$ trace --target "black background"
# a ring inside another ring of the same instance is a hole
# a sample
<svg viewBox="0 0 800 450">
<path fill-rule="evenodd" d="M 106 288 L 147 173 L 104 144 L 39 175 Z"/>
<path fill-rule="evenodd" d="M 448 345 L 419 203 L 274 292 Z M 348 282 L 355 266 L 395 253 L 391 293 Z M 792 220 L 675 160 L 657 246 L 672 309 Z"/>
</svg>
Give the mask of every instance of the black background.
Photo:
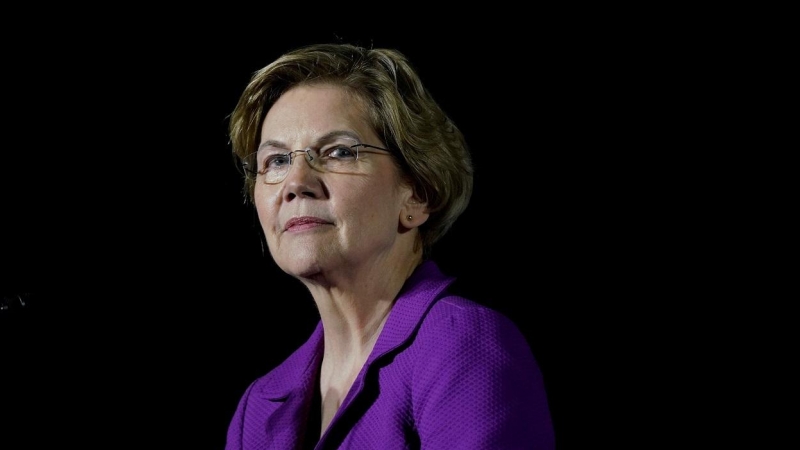
<svg viewBox="0 0 800 450">
<path fill-rule="evenodd" d="M 113 18 L 61 27 L 32 26 L 9 37 L 4 68 L 5 147 L 2 152 L 2 294 L 27 293 L 28 306 L 0 313 L 4 431 L 1 439 L 20 440 L 13 448 L 36 448 L 53 443 L 110 448 L 136 443 L 152 448 L 223 448 L 228 421 L 248 383 L 274 366 L 306 339 L 317 320 L 314 304 L 302 285 L 283 274 L 263 255 L 252 210 L 243 204 L 240 181 L 227 145 L 227 118 L 252 73 L 287 50 L 306 43 L 342 41 L 377 47 L 394 47 L 408 55 L 430 90 L 464 133 L 474 152 L 475 186 L 472 204 L 433 253 L 444 271 L 457 277 L 456 290 L 511 317 L 524 332 L 543 370 L 560 447 L 568 448 L 582 439 L 607 443 L 649 423 L 635 412 L 638 405 L 662 394 L 642 390 L 640 396 L 623 396 L 621 391 L 652 369 L 641 363 L 653 349 L 642 338 L 669 310 L 670 281 L 661 264 L 670 237 L 663 233 L 668 205 L 651 181 L 668 157 L 666 136 L 649 133 L 654 124 L 653 104 L 671 89 L 654 80 L 672 69 L 653 60 L 654 43 L 626 27 L 625 33 L 570 14 L 539 18 L 533 23 L 459 26 L 451 29 L 408 21 L 399 26 L 315 26 L 242 12 L 235 24 L 150 17 L 123 25 Z"/>
</svg>

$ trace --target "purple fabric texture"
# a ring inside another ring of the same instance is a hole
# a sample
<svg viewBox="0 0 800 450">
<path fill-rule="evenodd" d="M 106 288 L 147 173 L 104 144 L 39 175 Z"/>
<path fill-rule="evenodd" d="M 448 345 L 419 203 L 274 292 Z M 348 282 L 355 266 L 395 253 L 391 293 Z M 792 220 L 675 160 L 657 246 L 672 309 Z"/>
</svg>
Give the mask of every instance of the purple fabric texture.
<svg viewBox="0 0 800 450">
<path fill-rule="evenodd" d="M 329 427 L 318 443 L 316 449 L 471 449 L 555 449 L 554 433 L 542 375 L 525 337 L 511 320 L 500 313 L 467 299 L 449 294 L 446 289 L 455 279 L 444 275 L 433 261 L 425 261 L 410 277 L 400 294 L 369 357 Z M 320 322 L 308 341 L 270 372 L 254 381 L 243 394 L 228 429 L 226 450 L 297 449 L 302 447 L 306 421 L 314 396 L 323 350 L 323 329 Z"/>
</svg>

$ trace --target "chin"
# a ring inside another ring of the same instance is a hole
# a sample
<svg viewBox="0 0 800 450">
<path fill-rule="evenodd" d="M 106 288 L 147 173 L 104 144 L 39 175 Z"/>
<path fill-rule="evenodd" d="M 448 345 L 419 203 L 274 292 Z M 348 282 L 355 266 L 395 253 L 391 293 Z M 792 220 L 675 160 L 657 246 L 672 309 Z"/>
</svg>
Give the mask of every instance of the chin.
<svg viewBox="0 0 800 450">
<path fill-rule="evenodd" d="M 326 268 L 333 268 L 340 267 L 344 261 L 340 247 L 329 242 L 323 243 L 316 239 L 311 242 L 285 241 L 278 247 L 278 251 L 272 253 L 273 258 L 281 269 L 292 276 L 306 278 L 313 278 L 320 273 L 326 271 Z"/>
<path fill-rule="evenodd" d="M 281 269 L 288 274 L 296 277 L 305 278 L 311 278 L 321 271 L 322 267 L 318 253 L 310 254 L 303 251 L 300 251 L 277 257 L 273 256 L 276 262 Z"/>
<path fill-rule="evenodd" d="M 319 267 L 315 266 L 305 266 L 303 267 L 289 267 L 283 269 L 286 273 L 292 276 L 297 278 L 312 279 L 319 275 L 320 271 Z"/>
</svg>

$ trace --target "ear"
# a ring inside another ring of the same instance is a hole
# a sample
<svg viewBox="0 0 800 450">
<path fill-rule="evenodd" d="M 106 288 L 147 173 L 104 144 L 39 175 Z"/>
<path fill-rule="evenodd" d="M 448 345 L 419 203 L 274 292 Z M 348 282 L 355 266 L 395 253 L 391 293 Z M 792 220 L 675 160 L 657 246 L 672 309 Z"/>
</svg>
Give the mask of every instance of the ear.
<svg viewBox="0 0 800 450">
<path fill-rule="evenodd" d="M 430 214 L 429 213 L 427 207 L 427 203 L 415 195 L 411 195 L 405 202 L 403 207 L 401 210 L 400 223 L 406 228 L 410 229 L 421 225 L 426 222 Z"/>
</svg>

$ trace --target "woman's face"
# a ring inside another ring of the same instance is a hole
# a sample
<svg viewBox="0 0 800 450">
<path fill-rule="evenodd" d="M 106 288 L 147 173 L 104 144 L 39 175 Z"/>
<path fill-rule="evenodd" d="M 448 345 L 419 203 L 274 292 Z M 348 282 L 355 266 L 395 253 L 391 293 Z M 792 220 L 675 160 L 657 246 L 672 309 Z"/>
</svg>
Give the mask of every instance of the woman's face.
<svg viewBox="0 0 800 450">
<path fill-rule="evenodd" d="M 333 172 L 320 171 L 311 166 L 302 152 L 294 153 L 287 177 L 277 184 L 266 184 L 261 174 L 255 184 L 255 205 L 272 257 L 283 270 L 292 275 L 309 278 L 334 270 L 353 270 L 385 262 L 411 251 L 407 239 L 400 239 L 399 225 L 405 206 L 412 198 L 412 190 L 401 181 L 400 172 L 389 153 L 360 152 L 352 170 Z M 355 137 L 359 143 L 386 148 L 369 126 L 361 102 L 339 87 L 328 85 L 294 87 L 282 95 L 268 112 L 261 128 L 260 149 L 269 148 L 285 151 L 323 148 L 340 133 Z"/>
</svg>

